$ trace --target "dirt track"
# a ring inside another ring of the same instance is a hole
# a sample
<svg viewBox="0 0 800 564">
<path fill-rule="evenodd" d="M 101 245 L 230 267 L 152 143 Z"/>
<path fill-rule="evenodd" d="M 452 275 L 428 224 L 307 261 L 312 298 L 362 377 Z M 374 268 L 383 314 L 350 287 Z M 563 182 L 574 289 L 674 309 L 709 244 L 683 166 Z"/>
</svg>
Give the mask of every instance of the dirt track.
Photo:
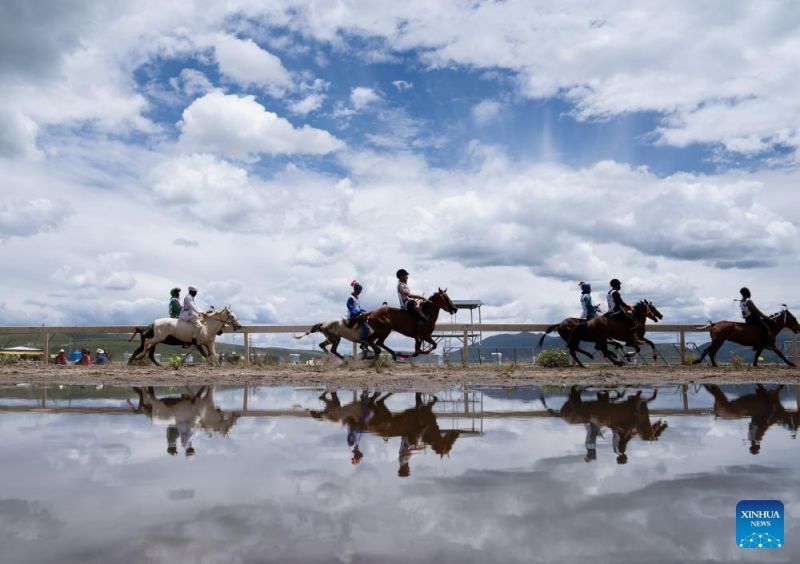
<svg viewBox="0 0 800 564">
<path fill-rule="evenodd" d="M 295 366 L 239 368 L 233 367 L 186 367 L 179 370 L 153 367 L 130 367 L 122 365 L 86 367 L 44 367 L 34 364 L 20 364 L 0 367 L 0 384 L 37 383 L 128 385 L 133 384 L 245 384 L 271 386 L 367 387 L 388 390 L 428 390 L 457 385 L 487 385 L 504 386 L 585 384 L 590 385 L 636 385 L 704 382 L 725 383 L 775 383 L 800 384 L 800 369 L 772 366 L 739 369 L 677 366 L 568 369 L 547 369 L 527 366 L 479 367 L 436 367 L 395 365 L 378 370 L 362 362 L 349 365 L 319 367 Z"/>
</svg>

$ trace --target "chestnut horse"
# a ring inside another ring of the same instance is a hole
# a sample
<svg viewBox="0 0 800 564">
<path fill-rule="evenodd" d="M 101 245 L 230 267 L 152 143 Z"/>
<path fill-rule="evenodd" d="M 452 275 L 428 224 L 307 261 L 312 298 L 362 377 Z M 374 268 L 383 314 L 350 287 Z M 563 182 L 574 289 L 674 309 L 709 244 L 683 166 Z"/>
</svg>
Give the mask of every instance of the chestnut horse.
<svg viewBox="0 0 800 564">
<path fill-rule="evenodd" d="M 368 318 L 370 326 L 374 331 L 374 339 L 371 335 L 369 341 L 386 350 L 396 359 L 397 353 L 385 345 L 385 340 L 392 331 L 396 331 L 404 335 L 415 339 L 415 349 L 414 356 L 421 354 L 429 354 L 438 346 L 431 336 L 441 309 L 451 314 L 455 314 L 458 310 L 447 294 L 447 289 L 440 289 L 421 304 L 421 310 L 427 319 L 420 332 L 422 338 L 417 338 L 417 320 L 409 311 L 384 306 L 371 312 Z M 423 351 L 421 347 L 423 341 L 429 343 L 431 347 Z"/>
<path fill-rule="evenodd" d="M 716 367 L 715 355 L 726 340 L 732 341 L 741 345 L 752 346 L 755 352 L 752 366 L 757 366 L 759 356 L 765 348 L 775 353 L 788 365 L 794 367 L 794 363 L 788 360 L 782 352 L 776 346 L 775 339 L 782 330 L 787 328 L 797 334 L 800 330 L 800 326 L 795 316 L 785 307 L 781 311 L 769 316 L 769 336 L 767 344 L 763 342 L 763 335 L 760 327 L 741 322 L 723 321 L 709 324 L 699 329 L 710 329 L 711 342 L 694 364 L 701 363 L 708 354 L 713 367 Z"/>
<path fill-rule="evenodd" d="M 614 353 L 608 350 L 608 342 L 621 341 L 626 346 L 634 347 L 635 353 L 640 353 L 640 345 L 649 344 L 653 351 L 653 358 L 656 359 L 656 350 L 653 342 L 643 338 L 647 318 L 657 323 L 662 316 L 648 300 L 642 300 L 633 307 L 631 315 L 636 323 L 632 328 L 622 319 L 621 314 L 597 317 L 591 320 L 576 324 L 569 336 L 568 345 L 571 356 L 579 366 L 584 367 L 577 357 L 578 347 L 581 341 L 595 342 L 595 349 L 601 351 L 613 363 L 619 367 L 623 364 Z"/>
<path fill-rule="evenodd" d="M 649 300 L 643 300 L 637 304 L 633 309 L 632 314 L 637 321 L 636 334 L 639 340 L 650 345 L 653 353 L 653 360 L 657 359 L 656 349 L 654 343 L 644 337 L 646 329 L 645 325 L 647 317 L 657 323 L 663 316 L 657 308 Z M 582 318 L 576 318 L 565 318 L 562 322 L 548 327 L 541 337 L 539 343 L 541 349 L 545 336 L 556 330 L 565 342 L 569 343 L 573 330 L 582 323 L 587 321 Z M 585 351 L 577 347 L 575 351 L 581 353 L 593 359 L 593 354 Z M 623 346 L 612 339 L 608 341 L 618 349 Z M 649 307 L 649 315 L 647 310 Z"/>
</svg>

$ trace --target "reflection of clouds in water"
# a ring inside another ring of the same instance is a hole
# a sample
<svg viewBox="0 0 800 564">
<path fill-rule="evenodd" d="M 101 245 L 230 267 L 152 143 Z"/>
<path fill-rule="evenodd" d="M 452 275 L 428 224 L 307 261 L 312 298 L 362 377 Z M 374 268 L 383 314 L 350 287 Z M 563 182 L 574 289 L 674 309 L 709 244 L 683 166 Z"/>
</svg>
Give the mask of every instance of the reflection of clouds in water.
<svg viewBox="0 0 800 564">
<path fill-rule="evenodd" d="M 7 541 L 32 541 L 42 538 L 51 538 L 57 533 L 61 526 L 60 522 L 54 518 L 49 509 L 44 505 L 38 502 L 16 499 L 0 499 L 0 540 Z"/>
</svg>

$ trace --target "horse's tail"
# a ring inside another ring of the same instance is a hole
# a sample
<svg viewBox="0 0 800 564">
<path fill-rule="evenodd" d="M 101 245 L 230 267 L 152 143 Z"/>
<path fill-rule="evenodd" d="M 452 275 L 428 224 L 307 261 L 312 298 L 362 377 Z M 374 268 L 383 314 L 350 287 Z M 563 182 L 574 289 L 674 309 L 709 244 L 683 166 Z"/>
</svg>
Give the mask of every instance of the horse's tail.
<svg viewBox="0 0 800 564">
<path fill-rule="evenodd" d="M 542 347 L 544 341 L 546 336 L 558 328 L 559 324 L 554 324 L 547 328 L 545 332 L 542 335 L 537 346 Z"/>
<path fill-rule="evenodd" d="M 133 332 L 130 336 L 128 340 L 128 342 L 132 341 L 134 337 L 138 334 L 143 334 L 145 330 L 144 328 L 140 327 L 135 327 L 134 331 Z"/>
<path fill-rule="evenodd" d="M 555 411 L 547 406 L 544 395 L 542 393 L 539 398 L 544 407 L 550 415 L 559 416 L 558 412 Z"/>
<path fill-rule="evenodd" d="M 706 325 L 695 327 L 699 331 L 704 331 L 712 329 L 715 324 L 715 323 L 710 320 L 706 323 Z"/>
<path fill-rule="evenodd" d="M 321 330 L 323 323 L 318 323 L 314 325 L 308 330 L 308 331 L 301 335 L 293 335 L 294 340 L 295 339 L 300 339 L 310 334 L 318 332 Z"/>
</svg>

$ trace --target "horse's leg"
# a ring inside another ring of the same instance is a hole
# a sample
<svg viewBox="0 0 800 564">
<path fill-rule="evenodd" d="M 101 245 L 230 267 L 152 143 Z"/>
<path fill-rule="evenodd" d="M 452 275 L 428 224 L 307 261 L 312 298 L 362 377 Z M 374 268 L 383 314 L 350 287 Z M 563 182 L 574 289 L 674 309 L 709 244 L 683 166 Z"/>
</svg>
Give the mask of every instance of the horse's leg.
<svg viewBox="0 0 800 564">
<path fill-rule="evenodd" d="M 757 346 L 755 347 L 754 348 L 754 354 L 753 365 L 754 367 L 758 365 L 758 361 L 759 357 L 763 351 L 763 348 Z"/>
<path fill-rule="evenodd" d="M 580 348 L 576 348 L 577 352 L 579 352 L 593 359 L 594 358 L 593 354 L 586 351 Z"/>
<path fill-rule="evenodd" d="M 644 337 L 640 338 L 651 347 L 653 355 L 653 360 L 656 361 L 657 359 L 657 351 L 654 342 Z"/>
<path fill-rule="evenodd" d="M 340 343 L 340 338 L 337 336 L 329 336 L 328 338 L 331 344 L 331 350 L 330 352 L 341 360 L 345 360 L 343 356 L 337 352 L 338 346 Z"/>
<path fill-rule="evenodd" d="M 211 362 L 212 366 L 219 366 L 217 354 L 215 350 L 214 341 L 210 341 L 207 345 L 209 350 L 209 356 L 206 358 Z"/>
<path fill-rule="evenodd" d="M 768 347 L 768 349 L 772 351 L 780 357 L 785 363 L 791 367 L 795 367 L 795 364 L 787 359 L 783 353 L 776 347 Z"/>
<path fill-rule="evenodd" d="M 330 352 L 327 348 L 327 345 L 330 344 L 330 341 L 326 339 L 317 345 L 327 354 L 330 354 Z"/>
<path fill-rule="evenodd" d="M 156 344 L 152 344 L 148 349 L 148 356 L 152 363 L 158 366 L 162 366 L 155 358 L 155 356 Z"/>
<path fill-rule="evenodd" d="M 386 337 L 378 338 L 375 342 L 378 346 L 386 350 L 392 357 L 393 361 L 396 361 L 397 357 L 397 356 L 396 352 L 391 349 L 386 345 L 385 344 L 384 340 L 385 342 Z"/>
<path fill-rule="evenodd" d="M 424 340 L 432 345 L 429 349 L 425 350 L 423 354 L 429 354 L 434 350 L 437 348 L 437 343 L 430 337 L 429 337 Z"/>
</svg>

